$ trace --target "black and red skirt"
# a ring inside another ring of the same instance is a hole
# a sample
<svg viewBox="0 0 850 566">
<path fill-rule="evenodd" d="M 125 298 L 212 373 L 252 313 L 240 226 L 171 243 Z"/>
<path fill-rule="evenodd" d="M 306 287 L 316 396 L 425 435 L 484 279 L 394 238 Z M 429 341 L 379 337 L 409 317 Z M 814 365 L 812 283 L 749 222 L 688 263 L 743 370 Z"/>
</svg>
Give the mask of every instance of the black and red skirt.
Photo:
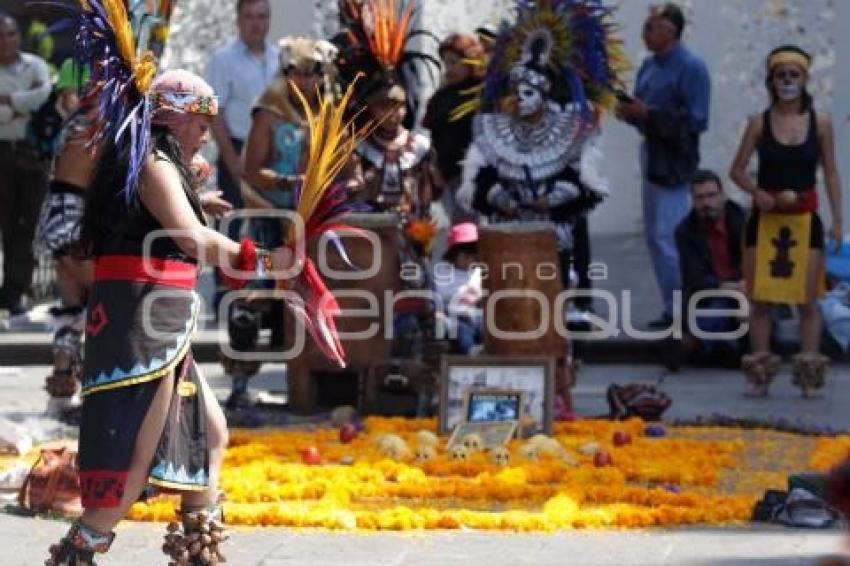
<svg viewBox="0 0 850 566">
<path fill-rule="evenodd" d="M 160 379 L 172 372 L 176 373 L 168 417 L 150 472 L 149 481 L 158 486 L 179 490 L 206 490 L 208 483 L 208 460 L 203 382 L 190 353 L 190 340 L 195 328 L 200 302 L 195 290 L 198 269 L 192 263 L 130 256 L 102 256 L 95 263 L 95 280 L 90 297 L 86 330 L 85 361 L 82 382 L 83 402 L 80 429 L 80 474 L 83 504 L 87 508 L 118 506 L 122 498 L 139 431 L 160 385 Z"/>
</svg>

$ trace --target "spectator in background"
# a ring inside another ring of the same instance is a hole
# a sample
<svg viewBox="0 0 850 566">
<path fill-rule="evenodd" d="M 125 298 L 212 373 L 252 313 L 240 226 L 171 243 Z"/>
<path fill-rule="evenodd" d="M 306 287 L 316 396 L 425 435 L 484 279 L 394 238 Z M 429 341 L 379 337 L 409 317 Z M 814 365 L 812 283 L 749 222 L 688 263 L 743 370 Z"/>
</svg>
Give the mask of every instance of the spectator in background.
<svg viewBox="0 0 850 566">
<path fill-rule="evenodd" d="M 270 5 L 268 0 L 236 0 L 238 36 L 215 52 L 210 59 L 206 74 L 210 84 L 219 96 L 220 111 L 213 123 L 212 131 L 219 152 L 218 169 L 218 184 L 226 200 L 237 209 L 242 208 L 243 204 L 240 189 L 243 168 L 240 155 L 251 126 L 251 109 L 256 99 L 277 74 L 279 67 L 279 49 L 267 40 L 270 22 Z M 239 229 L 232 224 L 233 232 Z"/>
<path fill-rule="evenodd" d="M 3 279 L 0 291 L 0 308 L 7 308 L 12 315 L 23 314 L 28 309 L 23 297 L 30 289 L 35 261 L 32 244 L 40 208 L 46 189 L 46 166 L 38 150 L 27 139 L 27 129 L 32 113 L 38 110 L 49 97 L 52 85 L 46 63 L 40 57 L 20 51 L 20 34 L 18 23 L 10 16 L 0 12 L 0 227 L 3 249 Z"/>
<path fill-rule="evenodd" d="M 673 3 L 652 8 L 643 28 L 643 40 L 653 55 L 643 62 L 637 76 L 634 98 L 621 94 L 618 116 L 636 127 L 644 137 L 641 158 L 643 190 L 644 229 L 655 273 L 663 298 L 663 314 L 650 324 L 650 328 L 668 328 L 672 322 L 674 292 L 681 287 L 679 260 L 674 239 L 674 230 L 688 212 L 688 181 L 699 165 L 699 136 L 708 128 L 710 97 L 710 77 L 705 62 L 681 43 L 685 20 L 681 9 Z"/>
<path fill-rule="evenodd" d="M 258 205 L 292 210 L 295 205 L 295 189 L 306 166 L 305 158 L 307 123 L 300 99 L 290 84 L 294 84 L 316 114 L 324 96 L 333 96 L 332 71 L 336 48 L 327 41 L 319 41 L 306 37 L 286 37 L 279 42 L 280 54 L 280 72 L 252 106 L 252 121 L 246 147 L 243 177 L 252 189 L 256 189 L 261 200 Z"/>
<path fill-rule="evenodd" d="M 443 204 L 450 219 L 456 221 L 461 211 L 454 203 L 454 194 L 461 181 L 462 163 L 472 138 L 472 127 L 473 119 L 478 108 L 486 62 L 484 51 L 480 43 L 472 36 L 461 34 L 451 34 L 439 45 L 439 53 L 443 67 L 443 83 L 429 101 L 422 125 L 431 132 L 431 140 L 437 156 L 437 168 L 444 184 Z"/>
<path fill-rule="evenodd" d="M 675 237 L 680 260 L 685 305 L 689 304 L 690 297 L 695 293 L 708 290 L 719 290 L 746 293 L 742 270 L 742 248 L 741 241 L 746 214 L 739 205 L 727 199 L 720 178 L 713 171 L 701 170 L 695 173 L 690 183 L 692 207 L 691 212 L 676 228 Z M 739 341 L 701 341 L 689 333 L 685 339 L 685 351 L 705 361 L 734 362 L 735 368 L 740 360 L 741 349 Z M 697 318 L 696 323 L 699 330 L 705 333 L 731 332 L 738 328 L 741 322 L 732 316 Z M 700 301 L 695 305 L 702 309 L 740 309 L 740 301 L 733 297 L 711 297 Z"/>
</svg>

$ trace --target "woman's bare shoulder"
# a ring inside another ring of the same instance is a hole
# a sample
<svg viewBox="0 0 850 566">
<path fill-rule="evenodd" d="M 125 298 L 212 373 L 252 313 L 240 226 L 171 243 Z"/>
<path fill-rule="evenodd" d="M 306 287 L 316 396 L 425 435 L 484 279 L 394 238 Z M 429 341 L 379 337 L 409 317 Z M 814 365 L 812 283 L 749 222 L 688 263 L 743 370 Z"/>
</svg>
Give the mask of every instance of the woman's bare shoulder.
<svg viewBox="0 0 850 566">
<path fill-rule="evenodd" d="M 827 112 L 817 111 L 815 114 L 818 127 L 818 131 L 822 133 L 827 132 L 832 130 L 832 124 L 830 115 Z"/>
</svg>

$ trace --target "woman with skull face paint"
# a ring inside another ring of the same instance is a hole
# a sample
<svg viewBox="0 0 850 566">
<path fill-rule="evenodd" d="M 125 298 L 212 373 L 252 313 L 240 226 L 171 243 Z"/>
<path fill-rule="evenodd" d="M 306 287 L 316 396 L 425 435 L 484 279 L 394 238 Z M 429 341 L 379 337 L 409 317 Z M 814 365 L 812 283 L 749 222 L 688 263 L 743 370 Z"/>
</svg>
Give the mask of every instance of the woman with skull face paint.
<svg viewBox="0 0 850 566">
<path fill-rule="evenodd" d="M 771 304 L 797 304 L 801 312 L 801 353 L 795 357 L 793 365 L 794 383 L 800 387 L 805 398 L 823 386 L 827 358 L 818 352 L 822 323 L 816 300 L 823 292 L 824 229 L 817 211 L 816 173 L 819 165 L 823 167 L 832 219 L 829 235 L 836 243 L 842 240 L 842 210 L 840 181 L 835 161 L 833 128 L 828 117 L 814 110 L 812 98 L 806 88 L 811 59 L 808 53 L 795 46 L 782 46 L 768 55 L 766 84 L 772 103 L 762 115 L 751 116 L 729 175 L 739 186 L 753 196 L 754 210 L 746 226 L 744 269 L 751 301 L 750 332 L 752 352 L 742 360 L 748 383 L 748 394 L 761 397 L 767 395 L 769 385 L 778 369 L 779 358 L 770 352 Z M 756 183 L 745 172 L 753 152 L 760 158 Z"/>
</svg>

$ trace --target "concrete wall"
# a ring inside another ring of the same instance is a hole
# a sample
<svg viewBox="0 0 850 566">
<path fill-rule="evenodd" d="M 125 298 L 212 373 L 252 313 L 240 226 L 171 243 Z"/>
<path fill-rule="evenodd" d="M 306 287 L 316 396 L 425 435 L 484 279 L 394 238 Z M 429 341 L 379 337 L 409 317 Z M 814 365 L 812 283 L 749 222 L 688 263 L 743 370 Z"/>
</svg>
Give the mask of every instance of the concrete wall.
<svg viewBox="0 0 850 566">
<path fill-rule="evenodd" d="M 314 31 L 315 13 L 314 3 L 307 0 L 271 0 L 272 14 L 272 21 L 270 37 L 275 40 L 290 35 L 315 35 Z"/>
</svg>

